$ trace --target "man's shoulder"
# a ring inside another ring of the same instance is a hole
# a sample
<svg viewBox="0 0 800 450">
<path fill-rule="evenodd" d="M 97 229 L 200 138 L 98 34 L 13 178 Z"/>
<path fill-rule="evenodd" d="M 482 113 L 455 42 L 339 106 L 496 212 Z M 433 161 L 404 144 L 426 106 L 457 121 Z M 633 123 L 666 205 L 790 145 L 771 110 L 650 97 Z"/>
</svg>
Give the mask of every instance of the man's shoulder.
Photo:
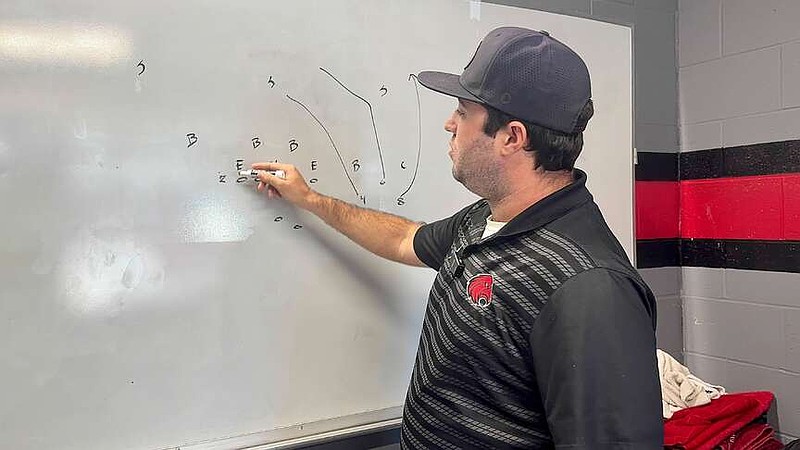
<svg viewBox="0 0 800 450">
<path fill-rule="evenodd" d="M 546 228 L 547 232 L 560 237 L 564 241 L 568 241 L 575 252 L 580 252 L 593 262 L 593 267 L 602 268 L 619 272 L 638 278 L 638 275 L 622 245 L 608 225 L 597 205 L 592 201 L 582 205 L 564 216 L 550 223 Z"/>
</svg>

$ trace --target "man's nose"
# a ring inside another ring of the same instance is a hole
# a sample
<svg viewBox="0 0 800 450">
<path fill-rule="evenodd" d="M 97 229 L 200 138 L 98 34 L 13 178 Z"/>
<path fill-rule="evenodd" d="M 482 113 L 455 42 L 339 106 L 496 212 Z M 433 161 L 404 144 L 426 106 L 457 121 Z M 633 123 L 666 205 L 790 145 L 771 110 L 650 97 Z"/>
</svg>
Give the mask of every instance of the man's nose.
<svg viewBox="0 0 800 450">
<path fill-rule="evenodd" d="M 454 133 L 455 133 L 456 128 L 455 119 L 454 121 L 452 114 L 445 122 L 444 124 L 444 128 L 447 132 Z"/>
</svg>

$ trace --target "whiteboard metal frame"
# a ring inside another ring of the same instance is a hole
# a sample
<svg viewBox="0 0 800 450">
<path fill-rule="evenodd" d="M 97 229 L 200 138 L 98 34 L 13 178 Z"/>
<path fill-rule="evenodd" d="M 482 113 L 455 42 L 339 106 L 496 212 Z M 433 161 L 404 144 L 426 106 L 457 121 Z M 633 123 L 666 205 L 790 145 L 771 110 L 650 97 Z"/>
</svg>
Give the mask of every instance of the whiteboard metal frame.
<svg viewBox="0 0 800 450">
<path fill-rule="evenodd" d="M 393 407 L 385 409 L 307 423 L 300 425 L 259 432 L 255 433 L 165 448 L 161 450 L 282 450 L 302 448 L 309 445 L 315 445 L 371 433 L 379 432 L 399 427 L 401 423 L 402 407 Z"/>
</svg>

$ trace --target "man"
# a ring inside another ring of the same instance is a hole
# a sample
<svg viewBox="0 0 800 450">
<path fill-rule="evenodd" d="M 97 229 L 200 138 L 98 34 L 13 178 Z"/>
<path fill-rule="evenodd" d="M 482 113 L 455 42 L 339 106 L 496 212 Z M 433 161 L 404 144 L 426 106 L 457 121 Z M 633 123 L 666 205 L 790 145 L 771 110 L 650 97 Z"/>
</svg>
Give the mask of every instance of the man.
<svg viewBox="0 0 800 450">
<path fill-rule="evenodd" d="M 428 224 L 416 223 L 397 216 L 354 206 L 312 191 L 294 166 L 259 162 L 252 167 L 258 170 L 285 170 L 285 180 L 261 171 L 259 187 L 315 214 L 360 245 L 382 257 L 412 265 L 427 265 L 439 271 L 429 297 L 417 358 L 404 409 L 401 445 L 406 448 L 658 449 L 662 442 L 661 398 L 655 351 L 656 304 L 652 293 L 631 266 L 585 186 L 586 174 L 573 167 L 583 145 L 582 132 L 593 113 L 588 69 L 575 52 L 546 33 L 505 26 L 488 33 L 461 75 L 422 71 L 417 78 L 425 87 L 458 98 L 458 106 L 444 127 L 451 135 L 452 176 L 483 199 L 444 220 Z"/>
</svg>

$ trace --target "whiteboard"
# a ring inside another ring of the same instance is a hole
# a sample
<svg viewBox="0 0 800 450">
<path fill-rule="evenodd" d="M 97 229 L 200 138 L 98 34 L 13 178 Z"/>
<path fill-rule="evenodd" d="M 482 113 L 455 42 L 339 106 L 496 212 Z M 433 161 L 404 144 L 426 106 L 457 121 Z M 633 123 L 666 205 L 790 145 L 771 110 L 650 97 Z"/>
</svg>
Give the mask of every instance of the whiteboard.
<svg viewBox="0 0 800 450">
<path fill-rule="evenodd" d="M 591 72 L 596 109 L 579 165 L 589 172 L 590 188 L 629 255 L 633 254 L 631 130 L 631 34 L 629 28 L 522 9 L 457 0 L 359 0 L 104 2 L 83 0 L 7 1 L 0 10 L 0 195 L 2 207 L 0 261 L 0 447 L 19 449 L 156 449 L 192 444 L 231 448 L 246 440 L 250 445 L 397 417 L 404 400 L 433 271 L 385 262 L 361 250 L 314 218 L 256 193 L 251 182 L 237 183 L 237 164 L 276 159 L 298 165 L 320 192 L 425 222 L 448 216 L 475 199 L 451 178 L 443 123 L 456 104 L 453 99 L 422 89 L 409 74 L 430 69 L 460 73 L 483 35 L 499 25 L 516 25 L 547 30 L 583 55 Z"/>
</svg>

